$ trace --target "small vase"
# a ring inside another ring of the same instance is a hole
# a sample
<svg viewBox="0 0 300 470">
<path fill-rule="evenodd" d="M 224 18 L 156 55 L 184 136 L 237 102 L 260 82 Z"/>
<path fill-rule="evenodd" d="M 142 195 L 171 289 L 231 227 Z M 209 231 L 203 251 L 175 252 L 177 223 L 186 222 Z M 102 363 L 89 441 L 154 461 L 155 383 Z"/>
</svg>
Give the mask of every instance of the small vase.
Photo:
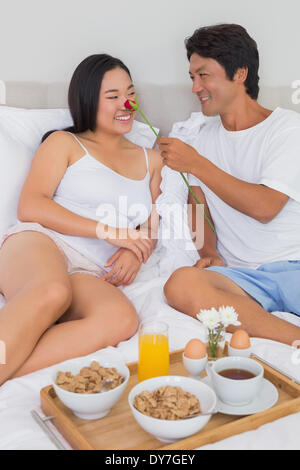
<svg viewBox="0 0 300 470">
<path fill-rule="evenodd" d="M 208 330 L 207 328 L 206 335 L 206 343 L 208 359 L 209 361 L 216 360 L 222 357 L 223 357 L 224 353 L 225 345 L 225 337 L 226 333 L 225 329 L 219 330 Z"/>
</svg>

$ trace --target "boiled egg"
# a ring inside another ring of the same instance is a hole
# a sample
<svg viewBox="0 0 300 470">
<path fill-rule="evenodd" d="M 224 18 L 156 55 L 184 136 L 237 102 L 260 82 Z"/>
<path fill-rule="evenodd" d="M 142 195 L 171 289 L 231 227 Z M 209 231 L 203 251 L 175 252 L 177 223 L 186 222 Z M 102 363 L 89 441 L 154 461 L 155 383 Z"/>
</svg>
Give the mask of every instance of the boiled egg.
<svg viewBox="0 0 300 470">
<path fill-rule="evenodd" d="M 251 344 L 250 342 L 250 338 L 248 334 L 245 330 L 237 330 L 237 331 L 233 333 L 230 343 L 230 347 L 237 349 L 246 349 L 250 348 Z"/>
<path fill-rule="evenodd" d="M 184 351 L 184 355 L 186 358 L 193 359 L 201 359 L 205 357 L 207 353 L 206 346 L 203 342 L 198 339 L 191 339 L 186 345 Z"/>
</svg>

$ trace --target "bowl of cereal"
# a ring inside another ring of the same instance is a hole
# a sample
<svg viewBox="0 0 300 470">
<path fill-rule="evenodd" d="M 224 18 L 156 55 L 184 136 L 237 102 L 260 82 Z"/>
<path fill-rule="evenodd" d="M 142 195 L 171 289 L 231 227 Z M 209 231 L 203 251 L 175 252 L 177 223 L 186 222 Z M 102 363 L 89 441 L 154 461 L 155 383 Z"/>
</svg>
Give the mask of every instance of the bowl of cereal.
<svg viewBox="0 0 300 470">
<path fill-rule="evenodd" d="M 124 391 L 128 382 L 130 374 L 126 365 L 120 362 L 107 360 L 90 360 L 78 358 L 64 362 L 55 367 L 52 377 L 52 385 L 58 397 L 65 406 L 72 410 L 74 414 L 80 418 L 90 420 L 102 418 L 108 414 L 113 406 L 117 403 Z"/>
<path fill-rule="evenodd" d="M 171 443 L 189 436 L 197 432 L 203 428 L 211 418 L 211 414 L 215 411 L 217 400 L 215 392 L 207 385 L 200 381 L 193 378 L 180 376 L 162 376 L 149 379 L 139 383 L 130 391 L 128 399 L 131 410 L 135 419 L 142 428 L 162 442 Z"/>
</svg>

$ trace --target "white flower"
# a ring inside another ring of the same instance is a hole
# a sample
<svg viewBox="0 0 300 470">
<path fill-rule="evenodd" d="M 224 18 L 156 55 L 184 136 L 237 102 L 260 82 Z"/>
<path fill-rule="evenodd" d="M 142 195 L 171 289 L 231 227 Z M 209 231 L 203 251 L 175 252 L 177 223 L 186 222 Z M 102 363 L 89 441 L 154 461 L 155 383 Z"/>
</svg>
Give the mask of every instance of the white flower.
<svg viewBox="0 0 300 470">
<path fill-rule="evenodd" d="M 200 320 L 207 328 L 211 330 L 219 327 L 221 319 L 219 312 L 214 308 L 213 308 L 209 310 L 200 310 L 200 312 L 197 316 L 198 320 Z"/>
<path fill-rule="evenodd" d="M 232 306 L 223 306 L 219 308 L 219 312 L 222 324 L 223 324 L 225 328 L 230 325 L 238 326 L 242 324 L 238 321 L 238 315 L 235 310 Z"/>
</svg>

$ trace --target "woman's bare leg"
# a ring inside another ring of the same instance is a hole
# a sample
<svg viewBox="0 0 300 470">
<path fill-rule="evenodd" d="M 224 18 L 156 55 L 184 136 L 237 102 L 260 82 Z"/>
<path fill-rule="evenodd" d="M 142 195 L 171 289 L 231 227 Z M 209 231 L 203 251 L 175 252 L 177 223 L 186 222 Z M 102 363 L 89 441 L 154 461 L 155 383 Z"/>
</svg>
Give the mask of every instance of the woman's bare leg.
<svg viewBox="0 0 300 470">
<path fill-rule="evenodd" d="M 0 290 L 6 298 L 7 303 L 0 311 L 0 339 L 6 343 L 6 365 L 0 365 L 0 384 L 9 379 L 31 353 L 42 335 L 69 307 L 71 300 L 71 286 L 64 257 L 53 241 L 43 233 L 29 231 L 25 231 L 10 236 L 3 245 L 0 251 Z"/>
<path fill-rule="evenodd" d="M 165 285 L 164 292 L 169 305 L 178 310 L 188 315 L 195 317 L 199 313 L 200 309 L 209 309 L 213 307 L 218 308 L 223 305 L 228 306 L 233 306 L 238 313 L 242 326 L 238 327 L 230 327 L 226 330 L 231 333 L 240 328 L 244 328 L 251 336 L 271 339 L 291 345 L 296 340 L 300 340 L 300 328 L 276 317 L 268 312 L 256 301 L 242 289 L 227 277 L 217 272 L 205 270 L 201 270 L 195 267 L 185 267 L 177 270 L 173 273 Z"/>
<path fill-rule="evenodd" d="M 91 275 L 77 273 L 70 276 L 72 285 L 72 304 L 59 321 L 59 324 L 53 326 L 44 333 L 31 355 L 13 376 L 20 376 L 68 359 L 89 354 L 109 345 L 113 346 L 133 336 L 137 330 L 138 320 L 137 313 L 128 298 L 116 287 Z"/>
</svg>

